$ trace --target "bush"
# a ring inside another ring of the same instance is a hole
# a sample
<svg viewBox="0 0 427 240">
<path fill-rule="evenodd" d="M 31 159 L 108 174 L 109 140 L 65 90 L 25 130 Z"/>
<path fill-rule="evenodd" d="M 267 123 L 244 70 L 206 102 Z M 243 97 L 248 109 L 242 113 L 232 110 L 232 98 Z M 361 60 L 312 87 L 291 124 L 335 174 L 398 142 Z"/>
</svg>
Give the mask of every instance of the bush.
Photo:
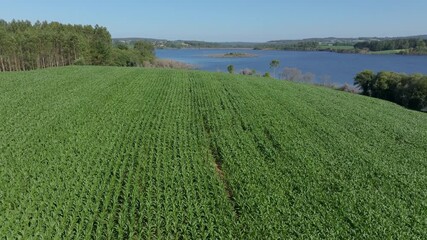
<svg viewBox="0 0 427 240">
<path fill-rule="evenodd" d="M 85 58 L 79 58 L 75 60 L 73 64 L 76 65 L 86 65 L 86 63 L 84 59 Z"/>
<path fill-rule="evenodd" d="M 234 72 L 234 66 L 232 65 L 228 65 L 227 67 L 227 71 L 231 74 L 235 73 Z"/>
<path fill-rule="evenodd" d="M 143 64 L 144 67 L 151 68 L 161 68 L 180 69 L 194 69 L 194 66 L 182 62 L 165 59 L 157 59 L 153 61 L 145 61 Z"/>
<path fill-rule="evenodd" d="M 263 77 L 270 78 L 271 78 L 271 76 L 269 72 L 266 72 L 263 76 Z"/>
<path fill-rule="evenodd" d="M 354 82 L 355 85 L 361 88 L 362 94 L 394 102 L 408 108 L 416 110 L 422 110 L 427 108 L 427 76 L 419 74 L 410 75 L 384 71 L 376 74 L 369 70 L 365 70 L 356 75 Z"/>
<path fill-rule="evenodd" d="M 353 87 L 346 83 L 342 86 L 334 89 L 341 91 L 352 93 L 357 93 L 357 89 Z"/>
<path fill-rule="evenodd" d="M 297 82 L 301 82 L 310 83 L 314 80 L 315 76 L 315 75 L 309 72 L 307 73 L 302 73 L 302 71 L 297 68 L 291 68 L 285 67 L 283 72 L 281 75 L 282 79 Z"/>
<path fill-rule="evenodd" d="M 256 74 L 256 70 L 252 69 L 251 69 L 245 68 L 247 69 L 243 69 L 240 73 L 240 74 L 245 75 L 254 75 Z"/>
</svg>

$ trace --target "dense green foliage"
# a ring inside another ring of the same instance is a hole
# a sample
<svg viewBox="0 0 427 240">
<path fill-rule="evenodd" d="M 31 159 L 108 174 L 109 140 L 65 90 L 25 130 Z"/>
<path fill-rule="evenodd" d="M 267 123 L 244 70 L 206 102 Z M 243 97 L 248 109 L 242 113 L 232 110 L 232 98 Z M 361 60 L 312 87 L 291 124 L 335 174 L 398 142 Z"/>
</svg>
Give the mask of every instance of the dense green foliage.
<svg viewBox="0 0 427 240">
<path fill-rule="evenodd" d="M 55 22 L 37 22 L 33 24 L 28 21 L 15 21 L 7 22 L 0 19 L 0 71 L 22 71 L 40 68 L 64 66 L 73 64 L 78 65 L 101 65 L 124 66 L 143 66 L 145 63 L 159 65 L 161 68 L 161 64 L 155 64 L 155 56 L 154 45 L 145 41 L 136 41 L 129 44 L 118 42 L 112 44 L 111 36 L 107 29 L 96 25 L 95 27 L 78 25 L 62 24 Z"/>
<path fill-rule="evenodd" d="M 80 64 L 105 65 L 110 64 L 111 54 L 111 37 L 106 28 L 96 25 L 95 27 L 78 25 L 62 24 L 55 22 L 36 22 L 33 24 L 28 21 L 15 21 L 7 22 L 0 19 L 0 71 L 14 71 L 29 70 L 39 68 L 70 65 L 75 63 Z"/>
<path fill-rule="evenodd" d="M 295 44 L 286 45 L 281 48 L 284 50 L 299 50 L 304 51 L 317 50 L 319 47 L 319 43 L 317 42 L 313 42 L 309 41 L 311 42 L 299 42 Z"/>
<path fill-rule="evenodd" d="M 111 67 L 78 67 L 74 66 L 15 73 L 0 73 L 0 228 L 0 235 L 10 238 L 79 239 L 164 239 L 168 238 L 189 239 L 316 239 L 427 239 L 427 115 L 405 109 L 385 101 L 308 85 L 270 79 L 207 72 Z"/>
<path fill-rule="evenodd" d="M 383 99 L 394 102 L 411 109 L 418 110 L 427 110 L 427 76 L 418 74 L 409 75 L 391 72 L 380 72 L 376 74 L 370 70 L 365 70 L 356 75 L 354 84 L 360 87 L 364 95 L 370 96 Z"/>
<path fill-rule="evenodd" d="M 153 62 L 155 59 L 155 52 L 154 45 L 148 42 L 144 41 L 137 41 L 132 44 L 127 44 L 122 42 L 118 42 L 114 44 L 113 51 L 113 55 L 111 65 L 116 66 L 123 66 L 132 67 L 139 66 L 137 67 L 143 66 L 145 62 Z"/>
<path fill-rule="evenodd" d="M 381 51 L 398 50 L 402 50 L 400 54 L 420 54 L 427 53 L 427 40 L 419 39 L 394 39 L 390 40 L 370 41 L 359 42 L 353 46 L 357 49 L 367 49 L 370 51 Z"/>
</svg>

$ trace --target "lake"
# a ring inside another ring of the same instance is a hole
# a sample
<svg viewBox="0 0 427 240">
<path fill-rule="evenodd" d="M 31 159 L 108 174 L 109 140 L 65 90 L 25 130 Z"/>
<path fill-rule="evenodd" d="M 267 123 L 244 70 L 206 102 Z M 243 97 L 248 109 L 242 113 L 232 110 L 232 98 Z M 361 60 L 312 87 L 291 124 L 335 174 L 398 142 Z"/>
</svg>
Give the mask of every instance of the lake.
<svg viewBox="0 0 427 240">
<path fill-rule="evenodd" d="M 348 54 L 344 54 L 328 52 L 286 51 L 262 50 L 228 49 L 159 49 L 155 51 L 158 58 L 175 60 L 194 65 L 197 69 L 209 71 L 214 71 L 227 72 L 227 65 L 233 64 L 237 73 L 246 68 L 254 69 L 261 74 L 272 71 L 269 67 L 269 63 L 275 59 L 280 60 L 280 66 L 276 71 L 278 76 L 285 67 L 299 68 L 304 73 L 310 72 L 315 75 L 315 82 L 322 82 L 326 79 L 331 82 L 340 85 L 347 83 L 352 85 L 354 76 L 361 71 L 368 69 L 375 71 L 389 71 L 409 73 L 420 73 L 427 74 L 427 56 L 378 55 Z M 209 55 L 225 54 L 225 53 L 233 52 L 253 54 L 257 55 L 256 57 L 246 58 L 221 58 L 209 57 Z"/>
</svg>

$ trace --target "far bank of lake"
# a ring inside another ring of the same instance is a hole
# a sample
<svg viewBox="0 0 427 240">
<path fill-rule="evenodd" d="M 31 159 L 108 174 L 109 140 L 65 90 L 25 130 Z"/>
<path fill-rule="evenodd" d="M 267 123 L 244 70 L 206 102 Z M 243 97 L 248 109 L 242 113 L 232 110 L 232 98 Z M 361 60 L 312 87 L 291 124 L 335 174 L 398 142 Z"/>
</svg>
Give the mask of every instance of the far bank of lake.
<svg viewBox="0 0 427 240">
<path fill-rule="evenodd" d="M 257 55 L 244 52 L 230 52 L 226 53 L 216 54 L 207 55 L 208 57 L 223 58 L 244 58 L 253 57 L 257 57 Z"/>
<path fill-rule="evenodd" d="M 309 72 L 315 75 L 315 82 L 321 82 L 327 80 L 339 85 L 347 83 L 352 85 L 354 76 L 359 72 L 368 69 L 375 71 L 389 71 L 409 73 L 420 73 L 427 74 L 427 56 L 389 55 L 341 54 L 343 53 L 326 52 L 288 51 L 266 50 L 231 49 L 159 49 L 155 51 L 158 58 L 175 60 L 194 65 L 197 69 L 209 71 L 227 72 L 227 65 L 234 65 L 237 73 L 246 68 L 255 69 L 258 73 L 273 72 L 269 65 L 272 60 L 276 59 L 280 61 L 280 67 L 276 70 L 277 75 L 282 72 L 285 67 L 290 67 L 297 68 L 304 72 Z M 235 57 L 231 58 L 209 57 L 224 55 L 231 52 L 254 55 L 257 57 Z"/>
</svg>

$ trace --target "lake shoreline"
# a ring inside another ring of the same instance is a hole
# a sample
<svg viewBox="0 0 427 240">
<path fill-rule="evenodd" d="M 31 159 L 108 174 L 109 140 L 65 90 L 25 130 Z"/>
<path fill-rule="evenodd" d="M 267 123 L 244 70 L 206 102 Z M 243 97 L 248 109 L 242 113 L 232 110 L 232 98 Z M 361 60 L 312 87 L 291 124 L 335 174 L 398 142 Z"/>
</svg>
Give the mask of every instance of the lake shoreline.
<svg viewBox="0 0 427 240">
<path fill-rule="evenodd" d="M 426 54 L 422 54 L 394 52 L 392 53 L 388 51 L 377 51 L 379 52 L 371 51 L 366 52 L 362 51 L 358 51 L 360 52 L 355 51 L 327 49 L 317 49 L 303 50 L 283 49 L 265 48 L 265 49 L 243 48 L 198 48 L 191 47 L 187 48 L 156 48 L 156 50 L 239 50 L 262 51 L 273 51 L 296 52 L 326 52 L 342 54 L 347 54 L 370 55 L 389 55 L 412 56 L 427 56 L 427 52 Z M 207 56 L 210 57 L 215 57 L 213 56 Z M 397 50 L 392 50 L 395 51 Z M 399 50 L 402 51 L 404 50 Z"/>
</svg>

